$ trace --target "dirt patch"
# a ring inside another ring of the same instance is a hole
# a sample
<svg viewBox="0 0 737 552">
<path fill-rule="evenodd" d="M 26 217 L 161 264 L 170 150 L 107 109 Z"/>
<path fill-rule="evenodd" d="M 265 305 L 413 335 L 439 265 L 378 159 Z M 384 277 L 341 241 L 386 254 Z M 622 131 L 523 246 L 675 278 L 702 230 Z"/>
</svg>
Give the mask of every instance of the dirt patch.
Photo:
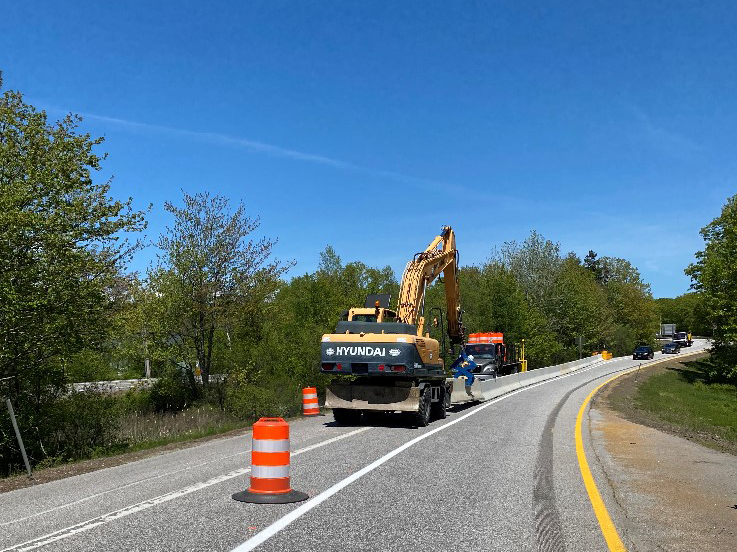
<svg viewBox="0 0 737 552">
<path fill-rule="evenodd" d="M 637 407 L 635 402 L 638 386 L 650 377 L 663 373 L 668 370 L 685 368 L 678 360 L 674 359 L 650 366 L 643 366 L 641 369 L 620 377 L 597 393 L 592 400 L 592 408 L 611 410 L 621 417 L 629 421 L 647 426 L 730 454 L 737 455 L 737 442 L 729 441 L 711 433 L 695 431 L 678 425 L 669 423 L 648 412 Z M 708 357 L 708 352 L 689 356 L 687 360 L 692 361 Z"/>
<path fill-rule="evenodd" d="M 619 378 L 601 390 L 592 403 L 592 435 L 595 449 L 612 489 L 620 515 L 621 529 L 629 550 L 655 550 L 682 551 L 705 550 L 737 550 L 737 460 L 731 455 L 712 448 L 728 448 L 732 443 L 711 442 L 710 449 L 698 444 L 711 438 L 660 421 L 635 407 L 634 399 L 638 386 L 647 378 L 664 371 L 677 363 L 673 361 L 659 364 Z M 617 412 L 611 407 L 615 403 Z"/>
<path fill-rule="evenodd" d="M 737 550 L 737 463 L 731 455 L 712 450 L 678 437 L 624 419 L 609 411 L 598 411 L 602 415 L 594 427 L 603 437 L 602 445 L 606 453 L 599 456 L 615 495 L 617 504 L 624 517 L 623 536 L 628 543 L 630 552 L 656 550 L 679 551 L 712 550 Z"/>
<path fill-rule="evenodd" d="M 149 449 L 112 456 L 81 461 L 48 468 L 33 472 L 33 476 L 31 480 L 25 475 L 18 475 L 7 478 L 0 479 L 0 493 L 41 484 L 56 480 L 74 476 L 124 464 L 150 457 L 195 446 L 216 439 L 239 436 L 250 432 L 250 427 L 204 437 L 189 441 L 176 442 Z"/>
</svg>

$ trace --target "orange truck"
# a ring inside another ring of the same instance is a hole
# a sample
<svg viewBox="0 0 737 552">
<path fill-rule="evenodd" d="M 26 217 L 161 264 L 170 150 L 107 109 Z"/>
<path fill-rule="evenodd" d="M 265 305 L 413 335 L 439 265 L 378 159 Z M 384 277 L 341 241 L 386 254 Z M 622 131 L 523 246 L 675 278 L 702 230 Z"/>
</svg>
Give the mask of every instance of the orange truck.
<svg viewBox="0 0 737 552">
<path fill-rule="evenodd" d="M 464 350 L 466 357 L 471 357 L 476 366 L 472 373 L 483 374 L 493 374 L 497 376 L 501 376 L 519 372 L 522 366 L 522 361 L 514 344 L 504 342 L 504 333 L 484 332 L 469 334 Z"/>
</svg>

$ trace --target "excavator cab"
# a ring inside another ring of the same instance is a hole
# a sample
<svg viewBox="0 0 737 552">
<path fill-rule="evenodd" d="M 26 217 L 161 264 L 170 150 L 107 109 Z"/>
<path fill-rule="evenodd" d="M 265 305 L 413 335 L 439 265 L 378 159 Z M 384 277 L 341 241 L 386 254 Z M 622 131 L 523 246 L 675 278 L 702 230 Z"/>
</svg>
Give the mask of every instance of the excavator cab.
<svg viewBox="0 0 737 552">
<path fill-rule="evenodd" d="M 390 304 L 391 294 L 369 294 L 366 299 L 364 308 L 353 308 L 349 310 L 345 319 L 346 321 L 375 323 L 396 322 L 397 317 L 396 312 L 388 308 Z"/>
<path fill-rule="evenodd" d="M 362 322 L 373 322 L 375 323 L 396 322 L 396 312 L 388 309 L 379 308 L 373 309 L 362 309 L 357 308 L 353 309 L 350 309 L 347 316 L 347 321 Z"/>
</svg>

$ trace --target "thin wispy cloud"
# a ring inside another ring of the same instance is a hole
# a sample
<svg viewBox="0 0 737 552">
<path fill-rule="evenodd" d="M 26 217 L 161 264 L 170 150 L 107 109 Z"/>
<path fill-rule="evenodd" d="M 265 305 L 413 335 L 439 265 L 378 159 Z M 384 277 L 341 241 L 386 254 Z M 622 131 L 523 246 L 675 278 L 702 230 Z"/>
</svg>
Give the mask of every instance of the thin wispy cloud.
<svg viewBox="0 0 737 552">
<path fill-rule="evenodd" d="M 681 134 L 657 125 L 653 122 L 651 117 L 646 114 L 643 110 L 637 107 L 631 108 L 637 122 L 639 137 L 654 147 L 669 154 L 678 156 L 686 154 L 689 155 L 702 151 L 703 147 L 693 140 L 688 137 Z"/>
<path fill-rule="evenodd" d="M 87 113 L 83 117 L 105 123 L 110 123 L 136 131 L 161 133 L 211 143 L 240 147 L 255 152 L 335 167 L 350 170 L 370 170 L 360 166 L 327 157 L 294 150 L 256 141 L 226 135 L 218 133 L 195 131 L 160 125 L 145 123 Z M 407 178 L 413 178 L 406 175 L 397 175 Z"/>
<path fill-rule="evenodd" d="M 82 113 L 81 117 L 102 123 L 115 125 L 131 131 L 145 133 L 157 133 L 212 144 L 238 148 L 255 153 L 335 168 L 415 185 L 429 186 L 447 191 L 452 190 L 463 192 L 467 191 L 465 187 L 397 172 L 368 167 L 316 154 L 296 150 L 258 141 L 212 132 L 195 131 L 173 127 L 129 120 L 89 113 Z M 47 109 L 62 113 L 68 112 L 58 109 Z"/>
</svg>

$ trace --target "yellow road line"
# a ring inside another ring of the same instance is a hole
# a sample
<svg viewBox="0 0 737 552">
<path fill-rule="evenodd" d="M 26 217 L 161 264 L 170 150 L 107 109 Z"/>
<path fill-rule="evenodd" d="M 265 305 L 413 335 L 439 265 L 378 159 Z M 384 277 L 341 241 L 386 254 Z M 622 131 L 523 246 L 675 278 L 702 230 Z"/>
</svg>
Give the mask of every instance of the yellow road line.
<svg viewBox="0 0 737 552">
<path fill-rule="evenodd" d="M 599 389 L 615 379 L 633 370 L 628 370 L 609 379 L 591 391 L 584 401 L 579 410 L 576 421 L 575 432 L 575 440 L 576 452 L 583 480 L 603 535 L 611 552 L 626 552 L 626 548 L 622 542 L 597 488 L 585 455 L 582 436 L 582 422 L 585 410 L 590 400 Z"/>
</svg>

